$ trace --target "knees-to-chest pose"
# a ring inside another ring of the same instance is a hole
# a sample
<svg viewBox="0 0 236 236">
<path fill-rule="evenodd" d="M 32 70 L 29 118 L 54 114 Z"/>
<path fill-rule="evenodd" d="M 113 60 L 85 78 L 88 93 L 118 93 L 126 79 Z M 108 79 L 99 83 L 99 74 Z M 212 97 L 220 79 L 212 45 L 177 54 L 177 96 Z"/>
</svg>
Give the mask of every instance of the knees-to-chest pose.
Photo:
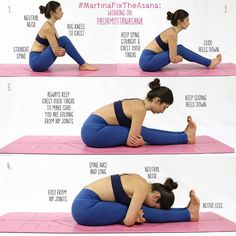
<svg viewBox="0 0 236 236">
<path fill-rule="evenodd" d="M 180 9 L 172 13 L 167 11 L 167 20 L 171 20 L 172 27 L 167 29 L 161 33 L 146 46 L 141 55 L 139 62 L 140 68 L 144 71 L 152 72 L 161 70 L 164 67 L 170 63 L 177 63 L 182 62 L 183 59 L 200 64 L 212 69 L 221 62 L 222 58 L 221 54 L 219 54 L 213 59 L 209 59 L 202 56 L 188 49 L 182 45 L 177 45 L 177 41 L 178 33 L 185 28 L 186 30 L 190 23 L 189 20 L 189 14 L 184 10 Z"/>
<path fill-rule="evenodd" d="M 188 205 L 184 208 L 171 208 L 174 202 L 175 198 L 172 190 L 177 188 L 178 184 L 170 178 L 166 179 L 165 184 L 156 183 L 150 184 L 142 177 L 136 174 L 124 174 L 120 175 L 116 174 L 103 178 L 91 183 L 81 190 L 74 200 L 72 206 L 72 215 L 75 221 L 79 224 L 91 226 L 106 225 L 122 223 L 128 226 L 132 226 L 136 223 L 142 223 L 146 222 L 155 223 L 172 222 L 195 221 L 199 221 L 199 214 L 200 202 L 193 190 L 189 193 L 190 199 Z"/>
<path fill-rule="evenodd" d="M 68 37 L 64 36 L 59 37 L 56 29 L 55 24 L 57 20 L 61 19 L 63 14 L 62 9 L 60 3 L 54 1 L 50 1 L 44 6 L 39 7 L 41 14 L 45 14 L 47 21 L 43 24 L 38 33 L 32 46 L 29 58 L 29 63 L 32 70 L 39 72 L 46 71 L 53 64 L 57 57 L 63 57 L 66 53 L 77 62 L 80 70 L 97 70 L 96 66 L 86 63 L 85 61 L 74 46 Z"/>
<path fill-rule="evenodd" d="M 195 143 L 196 125 L 190 116 L 188 118 L 188 125 L 184 131 L 177 132 L 167 131 L 144 127 L 142 125 L 147 111 L 150 111 L 154 114 L 163 113 L 173 102 L 173 96 L 172 91 L 168 88 L 160 85 L 160 81 L 157 77 L 155 80 L 149 83 L 150 90 L 145 99 L 131 98 L 133 99 L 126 99 L 112 103 L 100 108 L 91 114 L 84 123 L 81 130 L 81 136 L 83 141 L 87 146 L 100 148 L 101 147 L 110 147 L 126 145 L 132 147 L 137 147 L 142 146 L 146 143 L 153 145 L 180 144 Z"/>
</svg>

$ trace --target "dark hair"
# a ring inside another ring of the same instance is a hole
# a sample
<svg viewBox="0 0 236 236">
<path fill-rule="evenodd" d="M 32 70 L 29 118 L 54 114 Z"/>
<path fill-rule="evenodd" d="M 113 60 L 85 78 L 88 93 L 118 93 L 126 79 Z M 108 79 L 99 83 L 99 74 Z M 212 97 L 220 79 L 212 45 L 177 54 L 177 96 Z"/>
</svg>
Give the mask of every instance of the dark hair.
<svg viewBox="0 0 236 236">
<path fill-rule="evenodd" d="M 50 1 L 45 5 L 47 6 L 39 6 L 40 12 L 41 14 L 45 14 L 45 16 L 47 19 L 51 18 L 51 11 L 55 12 L 54 11 L 60 6 L 60 3 L 55 1 Z"/>
<path fill-rule="evenodd" d="M 179 185 L 175 182 L 174 182 L 172 178 L 167 178 L 164 184 L 157 183 L 153 183 L 152 186 L 152 191 L 158 191 L 162 197 L 156 202 L 160 204 L 160 209 L 170 209 L 174 202 L 175 198 L 174 194 L 172 191 L 172 190 L 177 188 L 178 186 Z"/>
<path fill-rule="evenodd" d="M 160 98 L 160 102 L 162 103 L 166 103 L 166 104 L 170 105 L 172 104 L 174 100 L 172 91 L 168 88 L 160 85 L 160 81 L 157 77 L 156 79 L 149 83 L 149 86 L 151 90 L 147 93 L 147 97 L 146 98 L 150 101 L 156 97 Z"/>
<path fill-rule="evenodd" d="M 187 17 L 189 16 L 188 12 L 184 11 L 186 10 L 180 9 L 178 10 L 177 10 L 173 13 L 172 14 L 169 10 L 167 13 L 167 20 L 170 20 L 172 25 L 175 26 L 179 25 L 178 24 L 178 20 L 182 21 Z"/>
</svg>

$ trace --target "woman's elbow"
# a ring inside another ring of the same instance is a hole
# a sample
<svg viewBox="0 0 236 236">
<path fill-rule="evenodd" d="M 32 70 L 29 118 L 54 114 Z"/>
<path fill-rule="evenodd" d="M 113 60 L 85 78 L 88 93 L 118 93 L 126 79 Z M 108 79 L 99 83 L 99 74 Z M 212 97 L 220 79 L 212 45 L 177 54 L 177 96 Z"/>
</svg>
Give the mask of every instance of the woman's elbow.
<svg viewBox="0 0 236 236">
<path fill-rule="evenodd" d="M 128 226 L 129 227 L 134 225 L 135 224 L 135 220 L 131 219 L 124 219 L 123 221 L 124 225 Z"/>
</svg>

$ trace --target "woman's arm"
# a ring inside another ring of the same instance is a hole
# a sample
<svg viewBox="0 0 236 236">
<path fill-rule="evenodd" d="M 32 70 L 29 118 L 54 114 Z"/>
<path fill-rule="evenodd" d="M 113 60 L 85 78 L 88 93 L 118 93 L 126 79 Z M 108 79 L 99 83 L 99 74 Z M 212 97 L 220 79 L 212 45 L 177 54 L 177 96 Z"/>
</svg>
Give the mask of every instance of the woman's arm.
<svg viewBox="0 0 236 236">
<path fill-rule="evenodd" d="M 169 51 L 169 56 L 172 63 L 177 63 L 181 61 L 182 61 L 182 57 L 178 56 L 177 51 L 177 34 L 174 32 L 170 32 L 172 33 L 169 33 L 167 41 L 168 41 Z"/>
<path fill-rule="evenodd" d="M 141 130 L 144 119 L 146 114 L 146 110 L 142 107 L 137 105 L 132 110 L 131 125 L 127 141 L 127 146 L 136 147 L 145 145 L 141 135 Z"/>
<path fill-rule="evenodd" d="M 147 195 L 149 190 L 147 185 L 144 181 L 140 183 L 139 182 L 135 189 L 133 193 L 132 197 L 128 210 L 124 219 L 123 222 L 125 225 L 130 226 L 134 225 L 136 222 L 141 223 L 146 219 L 142 218 L 142 211 L 140 210 Z M 139 221 L 141 220 L 142 222 Z"/>
<path fill-rule="evenodd" d="M 54 30 L 50 27 L 51 28 L 47 27 L 46 27 L 44 31 L 46 37 L 50 45 L 55 56 L 60 57 L 65 55 L 65 49 L 59 46 Z"/>
</svg>

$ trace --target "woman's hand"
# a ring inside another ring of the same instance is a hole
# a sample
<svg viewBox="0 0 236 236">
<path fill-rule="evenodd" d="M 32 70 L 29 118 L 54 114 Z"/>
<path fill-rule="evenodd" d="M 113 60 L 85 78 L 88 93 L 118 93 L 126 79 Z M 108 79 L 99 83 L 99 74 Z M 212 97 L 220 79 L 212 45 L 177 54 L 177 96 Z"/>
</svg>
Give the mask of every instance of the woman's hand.
<svg viewBox="0 0 236 236">
<path fill-rule="evenodd" d="M 64 48 L 60 47 L 54 50 L 54 55 L 58 57 L 60 57 L 65 56 L 66 52 Z"/>
<path fill-rule="evenodd" d="M 133 193 L 131 199 L 130 205 L 129 206 L 125 217 L 123 221 L 125 225 L 130 226 L 134 225 L 135 223 L 138 224 L 143 223 L 145 222 L 145 218 L 143 216 L 143 210 L 141 210 L 142 206 L 150 191 L 150 185 L 146 183 L 148 182 L 140 176 L 137 176 L 133 178 L 136 178 L 132 182 Z"/>
<path fill-rule="evenodd" d="M 128 220 L 126 217 L 123 221 L 123 225 L 124 223 L 126 226 L 130 226 L 129 227 L 134 225 L 135 224 L 140 224 L 145 223 L 146 219 L 143 217 L 144 213 L 143 210 L 140 209 L 138 212 L 137 217 L 136 215 L 135 221 L 133 220 Z"/>
<path fill-rule="evenodd" d="M 140 209 L 137 216 L 136 221 L 137 224 L 140 224 L 145 223 L 146 219 L 143 217 L 144 213 L 143 210 Z"/>
<path fill-rule="evenodd" d="M 178 63 L 183 61 L 183 57 L 179 55 L 175 55 L 177 56 L 173 56 L 171 59 L 171 62 L 174 63 Z"/>
<path fill-rule="evenodd" d="M 139 147 L 144 145 L 145 143 L 142 136 L 140 135 L 134 136 L 136 135 L 129 135 L 127 142 L 127 146 L 134 147 Z"/>
</svg>

